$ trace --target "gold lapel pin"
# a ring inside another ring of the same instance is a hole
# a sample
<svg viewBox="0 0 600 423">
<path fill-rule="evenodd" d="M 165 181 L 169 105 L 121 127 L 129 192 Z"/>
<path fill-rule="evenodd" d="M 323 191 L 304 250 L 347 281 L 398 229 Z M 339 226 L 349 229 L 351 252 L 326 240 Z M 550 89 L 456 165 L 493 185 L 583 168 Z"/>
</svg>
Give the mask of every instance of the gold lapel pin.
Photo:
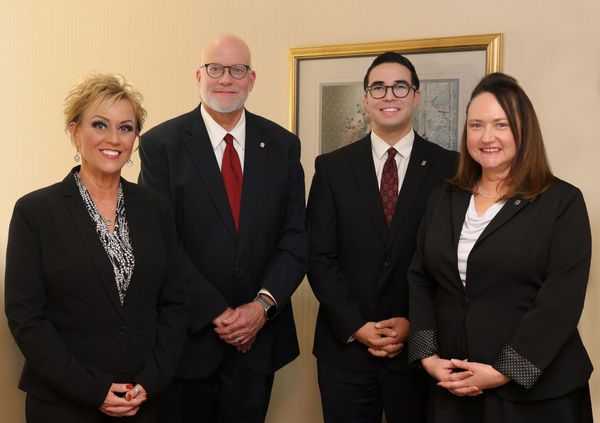
<svg viewBox="0 0 600 423">
<path fill-rule="evenodd" d="M 260 142 L 259 146 L 261 147 L 259 148 L 264 148 L 265 147 L 265 143 L 264 142 Z"/>
<path fill-rule="evenodd" d="M 427 160 L 423 160 L 420 164 L 423 168 L 427 163 Z"/>
</svg>

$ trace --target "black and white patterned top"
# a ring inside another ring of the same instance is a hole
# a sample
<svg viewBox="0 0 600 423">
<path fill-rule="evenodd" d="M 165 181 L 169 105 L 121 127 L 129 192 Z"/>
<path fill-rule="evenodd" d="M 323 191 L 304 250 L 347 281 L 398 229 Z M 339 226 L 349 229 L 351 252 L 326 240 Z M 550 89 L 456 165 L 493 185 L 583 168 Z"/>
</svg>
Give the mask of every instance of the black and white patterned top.
<svg viewBox="0 0 600 423">
<path fill-rule="evenodd" d="M 135 258 L 133 252 L 133 248 L 131 244 L 125 211 L 122 184 L 119 187 L 115 224 L 114 231 L 111 233 L 85 186 L 81 180 L 78 172 L 74 172 L 74 177 L 80 193 L 91 219 L 95 225 L 96 231 L 112 265 L 119 297 L 121 305 L 123 305 L 135 266 Z"/>
</svg>

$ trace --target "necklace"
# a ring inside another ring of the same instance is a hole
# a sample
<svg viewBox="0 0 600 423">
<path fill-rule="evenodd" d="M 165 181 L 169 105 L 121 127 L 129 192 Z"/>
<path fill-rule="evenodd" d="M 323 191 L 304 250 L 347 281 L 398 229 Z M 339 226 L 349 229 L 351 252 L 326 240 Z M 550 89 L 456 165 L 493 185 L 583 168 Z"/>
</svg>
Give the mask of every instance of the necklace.
<svg viewBox="0 0 600 423">
<path fill-rule="evenodd" d="M 480 189 L 476 189 L 475 192 L 475 194 L 480 196 L 485 199 L 492 200 L 498 199 L 497 198 L 501 195 L 489 196 L 485 195 L 478 190 Z"/>
<path fill-rule="evenodd" d="M 493 196 L 489 196 L 484 194 L 479 190 L 480 186 L 481 185 L 477 184 L 473 192 L 475 194 L 480 196 L 485 199 L 491 200 L 495 200 L 501 196 L 501 194 L 497 193 Z"/>
<path fill-rule="evenodd" d="M 116 214 L 116 212 L 113 217 L 108 218 L 103 216 L 100 212 L 96 207 L 95 202 L 94 205 L 94 209 L 96 209 L 97 213 L 97 215 L 104 224 L 108 227 L 112 226 L 115 222 Z M 77 180 L 85 187 L 85 184 L 82 179 L 80 173 L 76 173 L 76 180 Z M 119 184 L 119 191 L 117 195 L 117 204 L 120 193 L 121 187 Z M 93 202 L 91 195 L 87 189 L 86 187 L 85 189 L 86 191 L 90 197 L 91 201 Z"/>
</svg>

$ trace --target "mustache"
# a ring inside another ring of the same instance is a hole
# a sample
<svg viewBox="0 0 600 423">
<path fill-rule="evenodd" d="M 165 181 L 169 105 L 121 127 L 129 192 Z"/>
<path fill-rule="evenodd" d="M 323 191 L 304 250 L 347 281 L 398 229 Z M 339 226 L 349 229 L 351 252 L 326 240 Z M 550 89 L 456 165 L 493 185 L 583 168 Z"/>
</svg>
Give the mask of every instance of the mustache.
<svg viewBox="0 0 600 423">
<path fill-rule="evenodd" d="M 213 93 L 218 91 L 222 91 L 225 90 L 230 92 L 239 93 L 240 91 L 240 89 L 235 87 L 221 86 L 216 86 L 218 87 L 213 87 L 209 88 L 209 92 Z"/>
</svg>

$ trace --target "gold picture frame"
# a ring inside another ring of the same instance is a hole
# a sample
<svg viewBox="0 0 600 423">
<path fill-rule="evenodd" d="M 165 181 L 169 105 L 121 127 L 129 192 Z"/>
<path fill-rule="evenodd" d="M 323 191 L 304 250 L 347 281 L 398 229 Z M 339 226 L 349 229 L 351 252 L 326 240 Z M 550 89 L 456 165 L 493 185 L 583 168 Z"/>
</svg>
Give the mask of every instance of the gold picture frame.
<svg viewBox="0 0 600 423">
<path fill-rule="evenodd" d="M 427 65 L 418 66 L 415 60 L 436 60 L 443 70 L 447 58 L 458 63 L 477 68 L 469 78 L 468 91 L 465 87 L 460 102 L 461 112 L 466 108 L 465 93 L 469 94 L 476 82 L 485 74 L 502 70 L 503 33 L 408 40 L 357 44 L 294 48 L 290 49 L 289 56 L 289 129 L 300 136 L 303 142 L 315 145 L 309 153 L 312 157 L 324 151 L 320 143 L 312 140 L 319 137 L 318 131 L 322 117 L 315 111 L 320 108 L 321 94 L 316 93 L 317 85 L 328 85 L 321 83 L 324 81 L 332 85 L 341 84 L 351 80 L 358 90 L 358 81 L 361 81 L 368 66 L 375 56 L 387 51 L 395 51 L 408 56 L 415 65 L 421 79 Z M 322 76 L 311 77 L 311 83 L 303 83 L 303 69 L 317 69 L 304 72 L 322 72 Z M 303 115 L 311 121 L 305 134 L 299 133 L 299 116 Z M 461 74 L 471 72 L 458 69 L 455 73 Z M 301 107 L 303 97 L 310 99 Z M 330 66 L 334 67 L 332 71 L 322 70 Z M 354 104 L 355 110 L 359 106 Z"/>
</svg>

